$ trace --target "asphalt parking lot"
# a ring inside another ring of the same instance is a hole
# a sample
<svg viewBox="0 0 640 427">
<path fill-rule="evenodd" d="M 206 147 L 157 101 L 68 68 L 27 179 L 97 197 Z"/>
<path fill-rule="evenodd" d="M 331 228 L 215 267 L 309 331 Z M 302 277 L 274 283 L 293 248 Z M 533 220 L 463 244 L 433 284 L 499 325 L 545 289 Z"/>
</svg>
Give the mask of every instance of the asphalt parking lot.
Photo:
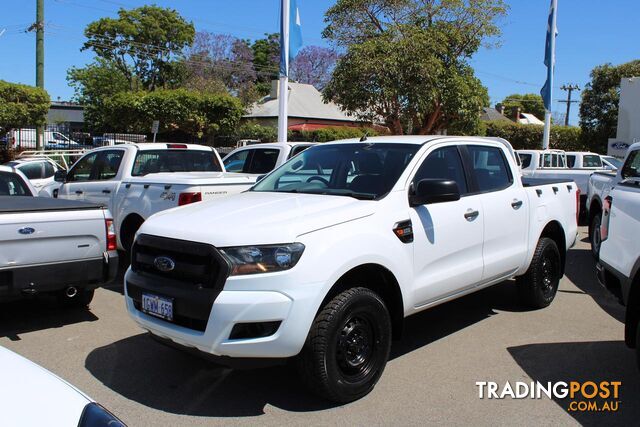
<svg viewBox="0 0 640 427">
<path fill-rule="evenodd" d="M 518 305 L 513 283 L 507 282 L 409 318 L 403 341 L 394 342 L 391 359 L 380 382 L 370 395 L 352 404 L 337 406 L 319 400 L 302 388 L 293 370 L 285 366 L 245 371 L 233 371 L 163 346 L 153 341 L 130 321 L 124 308 L 121 282 L 98 291 L 89 311 L 64 311 L 47 299 L 0 305 L 0 344 L 42 365 L 76 386 L 111 410 L 130 426 L 161 425 L 214 425 L 218 424 L 311 425 L 416 425 L 420 424 L 481 425 L 637 424 L 640 417 L 640 377 L 633 352 L 623 344 L 624 310 L 595 280 L 594 266 L 582 228 L 581 240 L 569 254 L 566 274 L 554 303 L 543 311 L 525 311 Z M 568 400 L 532 399 L 480 400 L 476 381 L 495 381 L 501 384 L 507 381 L 621 381 L 619 411 L 612 413 L 568 412 Z"/>
</svg>

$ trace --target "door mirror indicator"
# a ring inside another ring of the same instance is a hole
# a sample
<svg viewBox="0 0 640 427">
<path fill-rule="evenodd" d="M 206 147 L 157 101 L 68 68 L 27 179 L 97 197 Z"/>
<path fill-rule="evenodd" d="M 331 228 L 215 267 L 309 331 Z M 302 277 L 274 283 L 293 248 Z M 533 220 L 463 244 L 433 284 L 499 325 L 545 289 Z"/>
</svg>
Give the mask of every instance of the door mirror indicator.
<svg viewBox="0 0 640 427">
<path fill-rule="evenodd" d="M 456 201 L 460 199 L 460 192 L 457 184 L 454 180 L 438 179 L 422 179 L 416 184 L 414 184 L 409 196 L 409 205 L 412 207 L 428 204 L 440 203 L 452 201 Z"/>
</svg>

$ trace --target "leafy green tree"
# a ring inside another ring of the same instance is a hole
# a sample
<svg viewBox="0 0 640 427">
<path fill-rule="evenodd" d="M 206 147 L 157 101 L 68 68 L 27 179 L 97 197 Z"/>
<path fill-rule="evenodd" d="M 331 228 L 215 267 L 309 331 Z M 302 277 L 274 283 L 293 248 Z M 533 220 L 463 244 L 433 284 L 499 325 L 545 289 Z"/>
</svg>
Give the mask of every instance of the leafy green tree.
<svg viewBox="0 0 640 427">
<path fill-rule="evenodd" d="M 256 76 L 257 89 L 260 95 L 264 96 L 270 93 L 270 83 L 272 79 L 278 79 L 280 56 L 280 49 L 279 34 L 265 34 L 265 38 L 255 40 L 251 46 L 253 53 L 253 63 Z"/>
<path fill-rule="evenodd" d="M 85 106 L 85 121 L 92 130 L 99 131 L 109 127 L 103 115 L 104 103 L 104 99 L 114 95 L 117 93 L 130 90 L 131 84 L 127 77 L 122 72 L 113 62 L 98 57 L 94 62 L 89 64 L 81 68 L 73 67 L 67 71 L 67 80 L 69 84 L 74 90 L 74 100 Z M 138 86 L 137 78 L 135 79 L 132 86 Z"/>
<path fill-rule="evenodd" d="M 640 76 L 640 60 L 635 60 L 630 62 L 616 66 L 610 64 L 606 64 L 595 67 L 591 72 L 591 82 L 587 84 L 582 93 L 582 100 L 580 106 L 580 126 L 583 131 L 583 137 L 593 151 L 606 152 L 608 139 L 616 136 L 620 95 L 620 83 L 622 78 Z"/>
<path fill-rule="evenodd" d="M 119 9 L 117 18 L 102 18 L 87 25 L 84 33 L 87 39 L 81 50 L 92 50 L 98 57 L 112 64 L 123 74 L 129 83 L 131 90 L 137 89 L 138 82 L 145 91 L 176 86 L 183 76 L 183 68 L 178 59 L 182 57 L 182 51 L 193 43 L 195 32 L 193 24 L 187 21 L 175 10 L 152 5 L 139 7 L 131 10 Z"/>
<path fill-rule="evenodd" d="M 181 89 L 159 90 L 151 92 L 120 92 L 104 100 L 104 116 L 107 123 L 113 124 L 113 130 L 137 133 L 147 133 L 153 120 L 159 120 L 161 125 L 160 133 L 178 131 L 199 137 L 210 137 L 220 133 L 225 134 L 231 133 L 239 123 L 244 110 L 241 103 L 237 98 L 227 95 L 219 95 L 203 93 Z"/>
<path fill-rule="evenodd" d="M 48 93 L 43 89 L 26 85 L 11 83 L 0 80 L 0 130 L 5 131 L 15 128 L 44 125 L 46 121 L 46 116 L 50 106 L 50 99 Z"/>
<path fill-rule="evenodd" d="M 476 133 L 479 126 L 479 110 L 488 104 L 487 90 L 475 76 L 467 61 L 483 44 L 488 45 L 500 32 L 497 21 L 506 14 L 507 8 L 503 0 L 478 0 L 472 1 L 450 0 L 339 0 L 325 15 L 326 27 L 322 35 L 346 52 L 338 62 L 331 80 L 324 91 L 325 98 L 333 101 L 365 120 L 382 120 L 395 133 L 435 133 L 445 130 L 461 133 Z"/>
<path fill-rule="evenodd" d="M 543 120 L 545 115 L 545 109 L 543 99 L 539 94 L 530 93 L 528 94 L 512 94 L 506 97 L 500 104 L 505 107 L 505 115 L 513 118 L 518 107 L 522 113 L 530 113 L 536 116 L 538 119 Z"/>
</svg>

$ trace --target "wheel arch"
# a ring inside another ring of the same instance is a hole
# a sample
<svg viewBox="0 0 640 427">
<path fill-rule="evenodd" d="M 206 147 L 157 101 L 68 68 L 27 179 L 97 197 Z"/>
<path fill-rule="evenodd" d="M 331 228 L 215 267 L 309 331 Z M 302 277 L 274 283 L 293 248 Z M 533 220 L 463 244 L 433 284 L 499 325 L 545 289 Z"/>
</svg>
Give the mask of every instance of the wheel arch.
<svg viewBox="0 0 640 427">
<path fill-rule="evenodd" d="M 378 294 L 383 300 L 389 312 L 391 318 L 393 338 L 398 339 L 401 337 L 404 323 L 404 306 L 401 288 L 398 281 L 393 273 L 388 269 L 380 264 L 372 263 L 365 263 L 352 268 L 346 272 L 334 283 L 325 296 L 318 310 L 318 312 L 332 299 L 337 295 L 346 290 L 355 287 L 364 287 L 370 289 Z"/>
<path fill-rule="evenodd" d="M 555 242 L 557 246 L 560 253 L 561 259 L 561 271 L 564 276 L 566 261 L 567 249 L 566 234 L 564 229 L 560 223 L 555 220 L 553 220 L 546 224 L 541 233 L 538 239 L 538 241 L 543 238 L 549 238 Z"/>
<path fill-rule="evenodd" d="M 125 241 L 132 233 L 134 234 L 145 221 L 145 220 L 140 214 L 136 213 L 129 213 L 121 223 L 118 234 L 118 237 L 120 241 L 121 247 L 126 251 L 129 249 L 125 247 Z"/>
<path fill-rule="evenodd" d="M 638 326 L 640 322 L 640 271 L 636 273 L 631 285 L 627 302 L 627 306 L 625 324 L 625 343 L 630 347 L 635 349 L 638 344 L 636 341 L 636 334 Z"/>
</svg>

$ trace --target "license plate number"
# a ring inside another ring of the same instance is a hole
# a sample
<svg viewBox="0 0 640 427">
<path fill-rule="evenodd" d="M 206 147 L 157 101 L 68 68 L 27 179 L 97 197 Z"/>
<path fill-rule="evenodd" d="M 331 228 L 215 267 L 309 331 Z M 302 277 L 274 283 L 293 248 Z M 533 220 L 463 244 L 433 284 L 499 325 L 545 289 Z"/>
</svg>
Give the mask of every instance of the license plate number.
<svg viewBox="0 0 640 427">
<path fill-rule="evenodd" d="M 142 311 L 146 313 L 169 321 L 173 321 L 173 300 L 154 295 L 148 294 L 142 294 Z"/>
</svg>

